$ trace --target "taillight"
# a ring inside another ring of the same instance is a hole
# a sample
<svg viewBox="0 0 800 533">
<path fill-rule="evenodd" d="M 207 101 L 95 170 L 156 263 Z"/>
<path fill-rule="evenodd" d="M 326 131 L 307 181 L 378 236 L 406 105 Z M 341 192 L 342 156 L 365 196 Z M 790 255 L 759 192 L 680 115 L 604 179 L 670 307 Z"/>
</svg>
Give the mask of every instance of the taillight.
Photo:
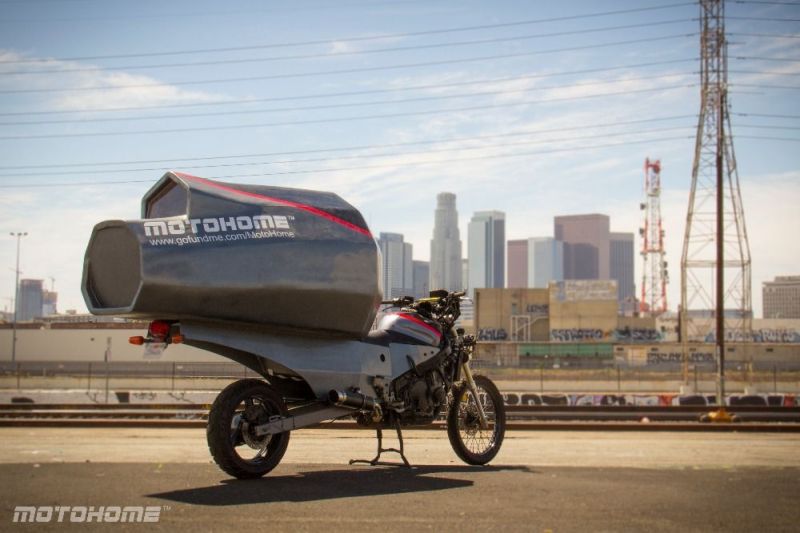
<svg viewBox="0 0 800 533">
<path fill-rule="evenodd" d="M 148 327 L 148 333 L 146 338 L 141 336 L 129 337 L 129 343 L 135 345 L 142 345 L 151 343 L 178 344 L 183 342 L 184 338 L 175 326 L 175 334 L 170 335 L 173 329 L 173 324 L 169 322 L 161 320 L 157 320 L 150 323 Z"/>
<path fill-rule="evenodd" d="M 151 337 L 163 340 L 167 338 L 170 332 L 171 327 L 171 323 L 164 321 L 158 320 L 150 323 L 148 329 L 148 333 Z"/>
</svg>

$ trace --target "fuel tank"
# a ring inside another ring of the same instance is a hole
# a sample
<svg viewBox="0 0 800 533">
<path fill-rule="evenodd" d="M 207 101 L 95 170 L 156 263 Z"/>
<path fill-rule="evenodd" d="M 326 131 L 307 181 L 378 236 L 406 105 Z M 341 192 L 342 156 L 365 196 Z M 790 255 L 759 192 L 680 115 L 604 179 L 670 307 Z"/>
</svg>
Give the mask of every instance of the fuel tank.
<svg viewBox="0 0 800 533">
<path fill-rule="evenodd" d="M 381 296 L 378 279 L 378 248 L 360 212 L 334 193 L 266 186 L 223 183 L 175 172 L 167 172 L 142 198 L 142 219 L 129 221 L 113 220 L 96 224 L 85 254 L 82 287 L 85 302 L 92 313 L 136 318 L 191 319 L 244 322 L 250 324 L 295 328 L 360 338 L 366 335 L 374 319 Z"/>
<path fill-rule="evenodd" d="M 392 343 L 421 345 L 435 347 L 440 345 L 442 333 L 437 323 L 413 311 L 403 311 L 401 312 L 388 313 L 381 317 L 376 331 L 370 333 L 370 338 L 378 342 L 388 345 Z"/>
</svg>

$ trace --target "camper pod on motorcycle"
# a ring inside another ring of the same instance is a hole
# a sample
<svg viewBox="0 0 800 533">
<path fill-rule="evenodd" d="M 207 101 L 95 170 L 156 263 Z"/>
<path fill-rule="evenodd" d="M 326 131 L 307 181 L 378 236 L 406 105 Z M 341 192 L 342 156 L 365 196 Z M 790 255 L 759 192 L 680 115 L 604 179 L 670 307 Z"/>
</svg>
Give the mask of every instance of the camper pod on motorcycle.
<svg viewBox="0 0 800 533">
<path fill-rule="evenodd" d="M 468 464 L 484 464 L 495 458 L 504 437 L 506 419 L 501 396 L 489 378 L 472 375 L 469 364 L 476 339 L 455 326 L 463 293 L 438 291 L 419 301 L 408 297 L 383 302 L 378 279 L 380 255 L 375 240 L 358 210 L 334 193 L 260 185 L 225 183 L 169 171 L 143 196 L 139 220 L 110 220 L 95 225 L 85 254 L 82 290 L 91 313 L 151 320 L 147 335 L 130 339 L 134 343 L 182 343 L 219 354 L 252 369 L 263 378 L 236 381 L 221 391 L 211 408 L 207 430 L 209 449 L 219 467 L 239 479 L 263 476 L 278 464 L 288 445 L 291 431 L 329 420 L 349 417 L 378 431 L 378 455 L 369 464 L 378 464 L 382 451 L 397 451 L 406 466 L 401 427 L 433 423 L 445 416 L 450 441 L 456 454 Z M 400 441 L 400 449 L 383 449 L 381 429 L 394 428 Z"/>
</svg>

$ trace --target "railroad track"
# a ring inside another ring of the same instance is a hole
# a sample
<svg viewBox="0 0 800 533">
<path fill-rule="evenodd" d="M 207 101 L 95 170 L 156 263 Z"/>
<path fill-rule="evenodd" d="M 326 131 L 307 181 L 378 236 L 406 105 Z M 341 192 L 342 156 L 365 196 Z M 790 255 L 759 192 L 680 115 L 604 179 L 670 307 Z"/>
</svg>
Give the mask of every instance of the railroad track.
<svg viewBox="0 0 800 533">
<path fill-rule="evenodd" d="M 509 429 L 549 430 L 598 430 L 709 431 L 727 430 L 744 431 L 783 431 L 800 432 L 800 407 L 733 406 L 728 410 L 737 416 L 739 423 L 729 424 L 700 424 L 699 417 L 714 408 L 706 406 L 506 406 Z M 206 426 L 209 405 L 198 404 L 0 404 L 0 427 L 111 427 L 200 428 Z M 316 426 L 334 429 L 350 429 L 358 426 L 348 420 Z M 444 427 L 440 422 L 429 427 L 433 429 Z"/>
</svg>

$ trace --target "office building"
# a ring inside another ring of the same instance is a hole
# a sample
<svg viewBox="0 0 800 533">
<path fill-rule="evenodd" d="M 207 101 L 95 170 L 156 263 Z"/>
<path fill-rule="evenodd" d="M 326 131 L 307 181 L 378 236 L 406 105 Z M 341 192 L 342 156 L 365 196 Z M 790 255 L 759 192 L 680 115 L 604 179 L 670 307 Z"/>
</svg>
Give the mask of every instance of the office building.
<svg viewBox="0 0 800 533">
<path fill-rule="evenodd" d="M 417 298 L 429 297 L 430 287 L 429 283 L 430 279 L 430 262 L 414 260 L 413 263 L 413 296 Z"/>
<path fill-rule="evenodd" d="M 564 281 L 564 243 L 551 237 L 539 237 L 528 239 L 528 287 L 533 288 L 546 289 L 551 281 Z"/>
<path fill-rule="evenodd" d="M 17 321 L 31 321 L 42 316 L 43 306 L 43 280 L 25 279 L 21 279 L 19 287 L 19 299 L 16 305 Z"/>
<path fill-rule="evenodd" d="M 554 236 L 556 240 L 563 242 L 564 266 L 563 276 L 565 280 L 598 279 L 606 280 L 610 278 L 610 262 L 609 258 L 610 248 L 610 222 L 608 216 L 599 214 L 587 214 L 583 215 L 557 216 L 554 220 Z"/>
<path fill-rule="evenodd" d="M 412 244 L 404 242 L 403 234 L 389 233 L 380 233 L 378 242 L 381 253 L 381 279 L 384 298 L 388 299 L 414 294 L 413 275 Z"/>
<path fill-rule="evenodd" d="M 435 212 L 433 235 L 431 242 L 430 267 L 430 290 L 444 289 L 454 291 L 463 289 L 462 270 L 462 254 L 461 243 L 458 225 L 458 214 L 456 208 L 456 194 L 444 192 L 437 195 L 437 206 Z"/>
<path fill-rule="evenodd" d="M 529 243 L 528 239 L 523 239 L 519 240 L 509 240 L 507 244 L 507 288 L 528 288 L 528 271 L 529 267 L 528 258 L 528 249 Z"/>
<path fill-rule="evenodd" d="M 632 305 L 635 300 L 634 255 L 634 233 L 626 233 L 610 232 L 609 250 L 610 264 L 609 269 L 610 279 L 617 281 L 618 293 L 618 300 L 621 306 L 626 302 Z"/>
<path fill-rule="evenodd" d="M 763 300 L 763 318 L 800 318 L 800 276 L 778 276 L 772 281 L 763 282 L 762 292 Z"/>
<path fill-rule="evenodd" d="M 505 284 L 505 213 L 498 211 L 481 211 L 474 214 L 468 226 L 468 269 L 469 279 L 468 284 L 470 295 L 478 288 L 503 288 Z"/>
</svg>

